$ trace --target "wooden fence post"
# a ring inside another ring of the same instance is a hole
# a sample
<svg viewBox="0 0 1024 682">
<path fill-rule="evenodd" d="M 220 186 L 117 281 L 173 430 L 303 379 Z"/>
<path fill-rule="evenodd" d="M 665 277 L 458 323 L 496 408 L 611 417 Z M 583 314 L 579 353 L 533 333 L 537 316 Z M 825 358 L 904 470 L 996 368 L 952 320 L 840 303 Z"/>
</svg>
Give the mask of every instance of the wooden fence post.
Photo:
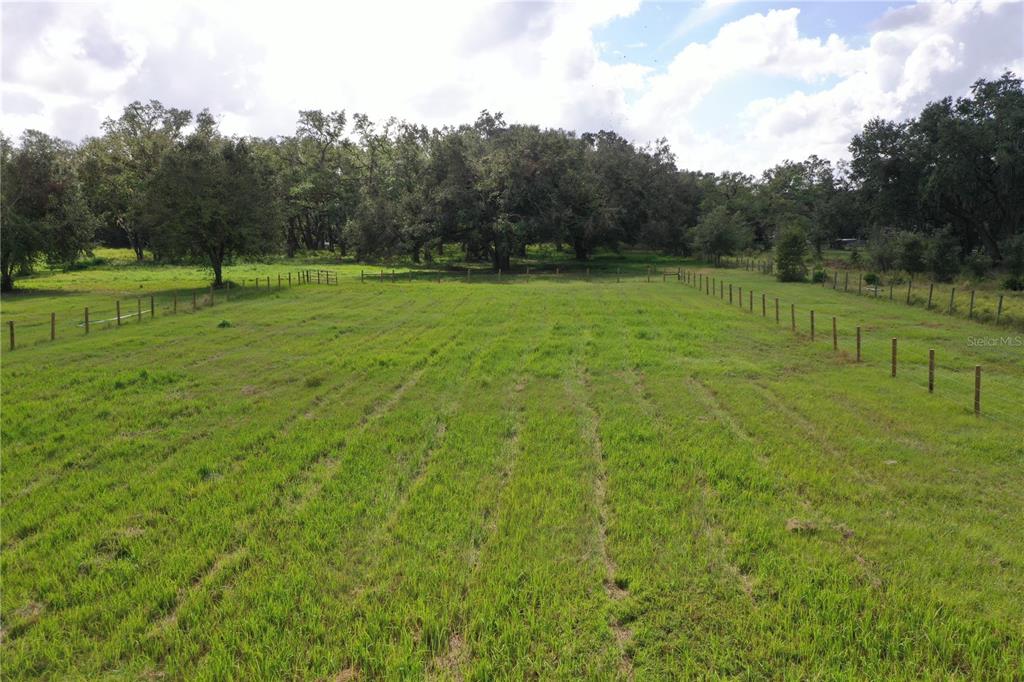
<svg viewBox="0 0 1024 682">
<path fill-rule="evenodd" d="M 911 300 L 912 284 L 912 277 L 908 282 L 908 287 L 906 300 L 906 304 L 909 305 Z"/>
<path fill-rule="evenodd" d="M 282 286 L 282 278 L 280 274 L 278 272 L 277 279 L 277 283 L 279 290 Z"/>
<path fill-rule="evenodd" d="M 84 307 L 84 325 L 85 333 L 88 334 L 89 332 L 89 311 L 88 307 Z"/>
<path fill-rule="evenodd" d="M 197 293 L 193 291 L 192 304 L 192 311 L 196 313 L 197 307 Z"/>
<path fill-rule="evenodd" d="M 948 314 L 952 314 L 954 306 L 954 302 L 955 292 L 956 288 L 954 286 L 951 290 L 950 301 L 949 303 Z"/>
<path fill-rule="evenodd" d="M 498 268 L 497 271 L 497 277 L 500 282 L 501 279 L 501 275 L 502 273 L 501 268 Z"/>
<path fill-rule="evenodd" d="M 151 319 L 155 317 L 155 303 L 154 296 L 151 295 L 150 300 L 150 305 Z"/>
<path fill-rule="evenodd" d="M 834 351 L 838 350 L 837 327 L 837 321 L 835 315 L 832 318 L 832 329 L 833 347 Z"/>
<path fill-rule="evenodd" d="M 794 333 L 796 329 L 795 304 L 791 304 L 791 328 Z"/>
<path fill-rule="evenodd" d="M 54 312 L 51 312 L 50 319 L 50 339 L 51 341 L 55 340 L 56 334 L 56 317 Z"/>
<path fill-rule="evenodd" d="M 969 319 L 973 319 L 973 315 L 975 300 L 975 290 L 972 290 L 971 295 L 970 302 L 969 315 Z"/>
<path fill-rule="evenodd" d="M 730 282 L 729 287 L 729 305 L 733 304 L 733 286 Z"/>
<path fill-rule="evenodd" d="M 811 341 L 815 341 L 815 317 L 814 310 L 810 310 L 810 337 Z"/>
<path fill-rule="evenodd" d="M 996 324 L 1000 323 L 999 322 L 1003 305 L 1003 294 L 1000 294 L 999 296 L 996 317 Z"/>
<path fill-rule="evenodd" d="M 981 414 L 981 365 L 974 365 L 974 411 L 975 417 Z"/>
<path fill-rule="evenodd" d="M 934 349 L 929 349 L 929 357 L 928 380 L 928 392 L 933 394 L 934 388 L 935 357 L 935 353 Z"/>
<path fill-rule="evenodd" d="M 8 322 L 9 328 L 9 349 L 14 351 L 15 345 L 15 329 L 13 320 Z"/>
<path fill-rule="evenodd" d="M 116 303 L 116 310 L 117 326 L 120 326 L 121 324 L 120 303 L 118 299 L 115 303 Z"/>
<path fill-rule="evenodd" d="M 762 292 L 762 299 L 761 297 L 762 307 L 762 317 L 766 317 L 766 294 Z"/>
<path fill-rule="evenodd" d="M 891 376 L 895 378 L 897 371 L 897 338 L 893 337 L 891 340 Z"/>
<path fill-rule="evenodd" d="M 848 291 L 849 277 L 849 273 L 848 270 L 845 274 L 844 283 L 844 291 Z"/>
<path fill-rule="evenodd" d="M 270 276 L 267 276 L 267 289 L 270 289 L 271 287 L 271 280 Z"/>
<path fill-rule="evenodd" d="M 738 287 L 738 303 L 740 308 L 742 309 L 742 304 L 743 298 L 742 291 L 742 287 Z"/>
<path fill-rule="evenodd" d="M 861 359 L 861 327 L 857 325 L 856 330 L 856 362 L 860 363 Z"/>
<path fill-rule="evenodd" d="M 778 325 L 779 323 L 779 300 L 777 297 L 774 299 L 775 305 L 775 320 Z"/>
<path fill-rule="evenodd" d="M 894 293 L 894 284 L 892 280 L 890 280 L 890 294 L 889 298 L 891 302 L 895 299 L 893 297 Z"/>
<path fill-rule="evenodd" d="M 933 294 L 934 288 L 934 283 L 930 283 L 929 288 L 928 300 L 927 302 L 926 309 L 931 309 L 932 305 Z"/>
<path fill-rule="evenodd" d="M 321 284 L 321 272 L 318 268 L 317 273 L 317 283 L 318 285 Z"/>
<path fill-rule="evenodd" d="M 834 274 L 833 289 L 835 290 L 837 289 L 838 281 L 838 272 L 837 270 Z"/>
<path fill-rule="evenodd" d="M 748 292 L 748 297 L 749 301 L 748 306 L 748 310 L 751 314 L 753 310 L 753 294 L 752 290 Z"/>
</svg>

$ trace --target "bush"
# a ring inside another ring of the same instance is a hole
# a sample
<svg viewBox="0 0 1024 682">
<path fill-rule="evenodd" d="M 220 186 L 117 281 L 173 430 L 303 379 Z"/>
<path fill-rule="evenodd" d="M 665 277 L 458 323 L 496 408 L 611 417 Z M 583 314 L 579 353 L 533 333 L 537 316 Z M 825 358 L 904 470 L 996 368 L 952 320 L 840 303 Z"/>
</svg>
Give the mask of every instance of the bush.
<svg viewBox="0 0 1024 682">
<path fill-rule="evenodd" d="M 911 274 L 922 273 L 926 268 L 925 258 L 926 254 L 926 242 L 920 235 L 910 232 L 904 232 L 899 235 L 897 243 L 898 264 L 899 268 Z"/>
<path fill-rule="evenodd" d="M 868 247 L 869 257 L 869 261 L 872 267 L 882 271 L 887 271 L 897 266 L 899 255 L 899 250 L 896 241 L 890 232 L 880 231 L 871 237 Z"/>
<path fill-rule="evenodd" d="M 805 262 L 807 254 L 807 244 L 806 237 L 803 231 L 795 227 L 787 227 L 781 231 L 776 243 L 776 259 L 777 279 L 784 282 L 795 281 L 804 281 L 807 273 Z"/>
<path fill-rule="evenodd" d="M 875 273 L 867 273 L 864 277 L 864 282 L 871 286 L 878 286 L 881 282 L 881 278 Z"/>
<path fill-rule="evenodd" d="M 855 247 L 850 253 L 848 261 L 851 268 L 855 268 L 859 267 L 862 263 L 863 259 L 859 251 Z"/>
<path fill-rule="evenodd" d="M 1013 278 L 1019 279 L 1024 278 L 1024 234 L 1019 234 L 1009 239 L 1008 239 L 1001 244 L 1001 252 L 1004 264 Z"/>
<path fill-rule="evenodd" d="M 951 281 L 960 270 L 960 258 L 961 248 L 955 234 L 951 228 L 948 226 L 942 230 L 936 233 L 928 245 L 926 258 L 929 268 L 937 281 L 944 282 Z"/>
<path fill-rule="evenodd" d="M 816 269 L 812 272 L 812 277 L 811 281 L 814 283 L 821 283 L 827 280 L 827 275 L 824 270 Z"/>
<path fill-rule="evenodd" d="M 226 328 L 231 327 L 231 325 L 230 321 L 226 320 L 222 320 L 218 323 L 217 327 L 220 328 Z"/>
<path fill-rule="evenodd" d="M 1015 276 L 1012 276 L 1005 279 L 1001 282 L 1001 288 L 1012 291 L 1024 291 L 1024 278 Z"/>
<path fill-rule="evenodd" d="M 976 248 L 969 254 L 965 260 L 965 264 L 970 273 L 977 278 L 981 278 L 985 276 L 992 267 L 993 263 L 992 259 L 984 250 Z"/>
</svg>

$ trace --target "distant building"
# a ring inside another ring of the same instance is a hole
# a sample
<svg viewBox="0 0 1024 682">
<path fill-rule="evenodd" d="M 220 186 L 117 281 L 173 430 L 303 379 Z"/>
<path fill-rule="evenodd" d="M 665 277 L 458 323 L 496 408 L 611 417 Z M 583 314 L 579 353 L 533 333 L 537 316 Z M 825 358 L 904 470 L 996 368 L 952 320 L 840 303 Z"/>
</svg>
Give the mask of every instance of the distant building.
<svg viewBox="0 0 1024 682">
<path fill-rule="evenodd" d="M 841 249 L 841 250 L 857 248 L 862 248 L 866 246 L 866 242 L 864 240 L 856 238 L 842 238 L 834 241 L 834 248 Z"/>
</svg>

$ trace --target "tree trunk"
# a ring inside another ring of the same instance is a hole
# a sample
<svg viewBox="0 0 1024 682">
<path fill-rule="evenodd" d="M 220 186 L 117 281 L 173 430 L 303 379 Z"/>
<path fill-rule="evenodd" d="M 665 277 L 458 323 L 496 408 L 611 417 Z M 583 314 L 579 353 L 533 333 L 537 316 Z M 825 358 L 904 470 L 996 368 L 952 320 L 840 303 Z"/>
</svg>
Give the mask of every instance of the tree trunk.
<svg viewBox="0 0 1024 682">
<path fill-rule="evenodd" d="M 223 259 L 223 253 L 211 253 L 210 258 L 215 277 L 214 282 L 215 287 L 220 288 L 223 283 L 222 275 Z"/>
<path fill-rule="evenodd" d="M 576 260 L 581 261 L 586 261 L 589 254 L 589 251 L 584 243 L 580 240 L 574 240 L 573 245 Z"/>
<path fill-rule="evenodd" d="M 5 269 L 0 278 L 0 291 L 7 292 L 12 292 L 14 287 L 13 283 L 13 279 L 10 272 Z"/>
</svg>

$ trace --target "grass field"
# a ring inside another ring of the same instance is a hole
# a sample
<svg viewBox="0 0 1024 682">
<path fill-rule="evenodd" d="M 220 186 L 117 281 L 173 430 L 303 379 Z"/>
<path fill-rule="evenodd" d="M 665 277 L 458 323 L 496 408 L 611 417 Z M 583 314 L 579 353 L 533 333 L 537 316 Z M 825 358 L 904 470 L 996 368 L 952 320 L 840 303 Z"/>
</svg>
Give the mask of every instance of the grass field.
<svg viewBox="0 0 1024 682">
<path fill-rule="evenodd" d="M 627 277 L 538 276 L 359 283 L 359 266 L 339 266 L 340 284 L 240 292 L 228 303 L 170 315 L 169 296 L 205 286 L 202 270 L 115 265 L 27 280 L 25 293 L 3 298 L 2 320 L 19 327 L 18 348 L 3 353 L 2 568 L 3 678 L 325 679 L 402 678 L 921 678 L 1021 679 L 1024 675 L 1024 347 L 999 340 L 990 326 L 805 285 L 783 285 L 751 272 L 699 270 L 755 293 L 754 312 L 675 280 L 647 279 L 633 263 Z M 157 318 L 82 331 L 81 307 L 112 310 L 113 297 L 158 296 Z M 227 277 L 273 276 L 303 265 L 235 265 Z M 760 293 L 781 300 L 782 324 L 761 316 Z M 973 415 L 974 365 L 984 366 L 982 415 Z M 927 393 L 927 349 L 937 353 L 936 393 Z M 888 376 L 892 336 L 899 338 L 899 375 Z M 854 362 L 852 333 L 863 327 L 863 363 Z M 58 340 L 49 342 L 49 313 L 61 319 Z M 806 328 L 813 308 L 820 327 L 813 343 Z M 837 317 L 840 351 L 832 351 L 832 315 Z M 798 333 L 789 330 L 789 304 L 797 306 Z"/>
</svg>

